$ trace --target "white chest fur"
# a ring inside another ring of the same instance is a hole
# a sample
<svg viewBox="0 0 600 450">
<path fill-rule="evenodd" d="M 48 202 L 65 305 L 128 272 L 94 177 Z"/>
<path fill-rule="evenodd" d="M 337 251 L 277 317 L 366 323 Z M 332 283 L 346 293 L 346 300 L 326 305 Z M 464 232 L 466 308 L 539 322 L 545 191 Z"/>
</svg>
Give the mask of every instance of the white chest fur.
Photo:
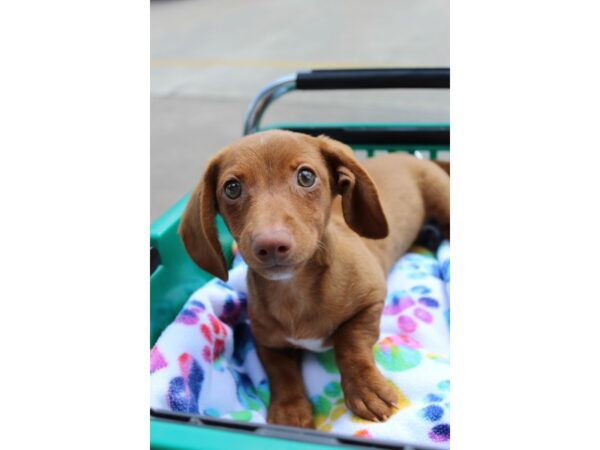
<svg viewBox="0 0 600 450">
<path fill-rule="evenodd" d="M 324 348 L 322 339 L 295 339 L 287 337 L 286 339 L 291 343 L 296 346 L 315 352 L 322 352 L 332 347 L 330 346 Z"/>
</svg>

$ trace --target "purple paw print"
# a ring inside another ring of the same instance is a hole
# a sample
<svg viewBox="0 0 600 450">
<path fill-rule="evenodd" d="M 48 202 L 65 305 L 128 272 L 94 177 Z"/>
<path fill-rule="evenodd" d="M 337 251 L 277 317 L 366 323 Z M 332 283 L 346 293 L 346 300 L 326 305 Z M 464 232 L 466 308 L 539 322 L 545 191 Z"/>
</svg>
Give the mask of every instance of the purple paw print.
<svg viewBox="0 0 600 450">
<path fill-rule="evenodd" d="M 178 315 L 175 320 L 176 323 L 181 323 L 185 325 L 193 325 L 199 322 L 199 314 L 205 310 L 205 306 L 200 302 L 196 300 L 192 300 L 189 304 L 186 309 L 183 309 Z"/>
</svg>

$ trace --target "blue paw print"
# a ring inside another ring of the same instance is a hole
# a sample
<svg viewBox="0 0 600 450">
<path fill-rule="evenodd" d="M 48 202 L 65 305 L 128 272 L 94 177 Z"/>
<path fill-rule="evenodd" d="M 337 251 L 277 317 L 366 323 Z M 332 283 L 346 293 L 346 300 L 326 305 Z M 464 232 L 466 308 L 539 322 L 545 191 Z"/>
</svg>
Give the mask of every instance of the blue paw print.
<svg viewBox="0 0 600 450">
<path fill-rule="evenodd" d="M 438 383 L 437 387 L 440 392 L 436 393 L 430 393 L 425 396 L 424 402 L 431 403 L 418 411 L 419 416 L 424 420 L 430 423 L 434 424 L 428 434 L 429 438 L 434 442 L 447 442 L 450 438 L 450 425 L 447 423 L 448 419 L 449 403 L 447 399 L 450 384 L 449 380 L 444 380 Z M 443 423 L 435 423 L 441 421 Z"/>
</svg>

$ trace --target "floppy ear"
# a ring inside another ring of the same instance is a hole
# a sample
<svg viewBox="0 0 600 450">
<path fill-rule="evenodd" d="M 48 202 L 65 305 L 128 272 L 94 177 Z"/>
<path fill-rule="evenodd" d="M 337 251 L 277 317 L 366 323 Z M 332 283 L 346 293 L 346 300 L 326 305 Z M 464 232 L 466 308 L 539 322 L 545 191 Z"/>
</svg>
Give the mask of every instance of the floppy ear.
<svg viewBox="0 0 600 450">
<path fill-rule="evenodd" d="M 191 195 L 184 212 L 178 230 L 188 255 L 199 267 L 224 281 L 228 281 L 228 272 L 224 256 L 218 238 L 215 221 L 217 211 L 216 202 L 216 184 L 219 171 L 219 157 L 217 156 L 210 161 L 203 177 Z"/>
<path fill-rule="evenodd" d="M 343 215 L 348 226 L 363 237 L 374 239 L 385 238 L 388 234 L 388 224 L 380 202 L 376 186 L 370 177 L 355 158 L 351 149 L 346 145 L 325 136 L 321 136 L 317 138 L 322 153 L 329 166 L 333 176 L 333 184 L 334 192 L 341 194 Z"/>
</svg>

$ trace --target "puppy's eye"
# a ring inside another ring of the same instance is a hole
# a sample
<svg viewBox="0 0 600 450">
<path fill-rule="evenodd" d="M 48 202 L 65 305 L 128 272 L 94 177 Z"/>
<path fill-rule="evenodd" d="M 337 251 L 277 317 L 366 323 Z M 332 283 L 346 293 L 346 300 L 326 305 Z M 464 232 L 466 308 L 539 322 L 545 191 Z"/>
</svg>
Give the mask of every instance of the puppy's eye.
<svg viewBox="0 0 600 450">
<path fill-rule="evenodd" d="M 304 168 L 298 172 L 297 180 L 299 185 L 303 187 L 309 187 L 313 186 L 316 180 L 316 176 L 314 172 L 310 169 Z"/>
<path fill-rule="evenodd" d="M 231 180 L 227 182 L 226 182 L 224 187 L 224 191 L 226 196 L 231 199 L 236 199 L 240 197 L 242 190 L 242 188 L 240 182 L 236 180 Z"/>
</svg>

